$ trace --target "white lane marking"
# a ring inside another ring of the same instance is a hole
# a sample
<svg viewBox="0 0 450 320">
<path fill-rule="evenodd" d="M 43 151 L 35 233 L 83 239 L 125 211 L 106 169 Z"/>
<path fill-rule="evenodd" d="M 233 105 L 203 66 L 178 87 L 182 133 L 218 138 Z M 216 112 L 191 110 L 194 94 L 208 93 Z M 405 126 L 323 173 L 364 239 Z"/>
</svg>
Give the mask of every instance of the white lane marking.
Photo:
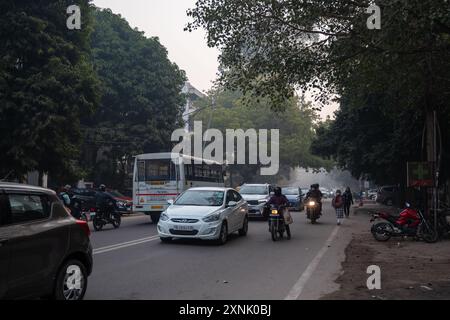
<svg viewBox="0 0 450 320">
<path fill-rule="evenodd" d="M 99 248 L 93 250 L 93 255 L 107 252 L 124 248 L 140 244 L 157 240 L 160 237 L 157 235 L 145 238 L 135 240 L 116 244 Z"/>
<path fill-rule="evenodd" d="M 98 248 L 94 249 L 95 250 L 101 250 L 113 247 L 120 246 L 126 244 L 137 242 L 144 241 L 142 240 L 147 240 L 155 237 L 159 235 L 153 235 L 148 237 L 137 239 L 125 242 L 119 243 L 114 244 Z"/>
<path fill-rule="evenodd" d="M 306 284 L 311 277 L 318 265 L 320 261 L 328 249 L 331 245 L 339 230 L 339 227 L 335 227 L 335 228 L 329 237 L 324 245 L 307 267 L 298 280 L 294 285 L 288 294 L 283 300 L 297 300 L 301 294 Z"/>
</svg>

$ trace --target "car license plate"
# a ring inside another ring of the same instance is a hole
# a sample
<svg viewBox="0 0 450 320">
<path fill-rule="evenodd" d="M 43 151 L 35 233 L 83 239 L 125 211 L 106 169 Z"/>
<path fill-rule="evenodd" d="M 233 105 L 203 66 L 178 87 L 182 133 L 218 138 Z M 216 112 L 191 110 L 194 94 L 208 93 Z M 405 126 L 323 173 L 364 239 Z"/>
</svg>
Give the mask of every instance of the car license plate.
<svg viewBox="0 0 450 320">
<path fill-rule="evenodd" d="M 151 206 L 151 209 L 163 209 L 163 206 L 162 205 L 159 205 L 155 206 Z"/>
<path fill-rule="evenodd" d="M 186 231 L 191 231 L 193 230 L 193 226 L 183 225 L 175 225 L 174 228 L 175 230 Z"/>
</svg>

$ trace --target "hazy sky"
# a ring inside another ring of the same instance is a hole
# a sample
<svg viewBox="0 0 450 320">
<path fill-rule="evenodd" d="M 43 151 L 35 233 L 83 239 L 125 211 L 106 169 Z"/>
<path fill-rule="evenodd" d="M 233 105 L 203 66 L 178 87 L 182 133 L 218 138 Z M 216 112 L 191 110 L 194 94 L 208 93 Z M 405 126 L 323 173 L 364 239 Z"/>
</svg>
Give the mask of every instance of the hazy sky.
<svg viewBox="0 0 450 320">
<path fill-rule="evenodd" d="M 144 31 L 146 36 L 155 36 L 159 37 L 160 41 L 168 50 L 169 59 L 177 64 L 181 69 L 185 70 L 192 85 L 201 91 L 207 91 L 211 86 L 211 82 L 215 79 L 218 66 L 217 58 L 219 50 L 210 48 L 206 44 L 206 33 L 203 29 L 191 33 L 183 31 L 188 19 L 186 13 L 187 9 L 195 7 L 195 0 L 94 0 L 93 3 L 97 6 L 103 8 L 110 8 L 115 14 L 120 14 L 128 21 L 132 28 L 137 27 L 140 31 Z"/>
<path fill-rule="evenodd" d="M 211 87 L 211 83 L 216 77 L 218 66 L 217 58 L 219 54 L 218 50 L 214 48 L 209 48 L 206 44 L 206 33 L 203 29 L 190 33 L 183 30 L 189 19 L 186 14 L 187 9 L 194 7 L 196 0 L 94 0 L 93 3 L 100 8 L 110 8 L 114 13 L 119 14 L 127 20 L 132 28 L 137 27 L 140 31 L 144 31 L 147 37 L 157 36 L 162 44 L 166 47 L 168 51 L 169 59 L 177 64 L 181 69 L 185 70 L 190 83 L 199 90 L 205 92 Z M 321 112 L 322 117 L 332 113 L 336 108 L 335 104 L 326 108 Z"/>
</svg>

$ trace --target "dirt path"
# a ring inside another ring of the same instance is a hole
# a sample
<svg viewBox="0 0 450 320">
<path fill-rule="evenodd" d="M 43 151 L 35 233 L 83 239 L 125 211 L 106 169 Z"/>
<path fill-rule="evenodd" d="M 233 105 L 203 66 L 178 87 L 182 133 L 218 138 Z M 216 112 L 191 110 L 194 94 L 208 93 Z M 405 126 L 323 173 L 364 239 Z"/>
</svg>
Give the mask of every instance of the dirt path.
<svg viewBox="0 0 450 320">
<path fill-rule="evenodd" d="M 350 299 L 354 300 L 359 299 L 403 300 L 408 299 L 450 299 L 450 240 L 444 240 L 434 244 L 429 244 L 408 239 L 392 239 L 387 242 L 376 242 L 366 228 L 361 228 L 361 232 L 354 233 L 353 239 L 346 249 L 346 257 L 342 265 L 343 272 L 335 282 L 341 286 L 339 290 L 322 297 L 322 299 Z M 369 265 L 378 265 L 381 269 L 381 290 L 369 290 L 365 284 L 369 276 L 366 272 Z M 370 217 L 365 209 L 358 211 L 358 216 Z M 363 223 L 367 223 L 366 219 L 358 219 Z"/>
</svg>

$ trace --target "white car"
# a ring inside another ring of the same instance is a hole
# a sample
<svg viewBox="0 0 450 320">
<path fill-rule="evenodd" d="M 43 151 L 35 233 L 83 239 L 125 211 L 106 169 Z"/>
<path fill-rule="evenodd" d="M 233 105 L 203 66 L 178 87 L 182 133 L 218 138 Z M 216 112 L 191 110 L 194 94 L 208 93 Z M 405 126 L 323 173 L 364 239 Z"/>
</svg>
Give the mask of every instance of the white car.
<svg viewBox="0 0 450 320">
<path fill-rule="evenodd" d="M 242 236 L 246 236 L 248 229 L 248 206 L 239 193 L 233 189 L 227 188 L 201 187 L 189 189 L 180 195 L 167 209 L 162 213 L 157 226 L 159 236 L 162 242 L 169 242 L 174 238 L 191 238 L 207 240 L 214 240 L 223 245 L 228 239 L 228 235 L 234 232 L 238 232 Z"/>
</svg>

